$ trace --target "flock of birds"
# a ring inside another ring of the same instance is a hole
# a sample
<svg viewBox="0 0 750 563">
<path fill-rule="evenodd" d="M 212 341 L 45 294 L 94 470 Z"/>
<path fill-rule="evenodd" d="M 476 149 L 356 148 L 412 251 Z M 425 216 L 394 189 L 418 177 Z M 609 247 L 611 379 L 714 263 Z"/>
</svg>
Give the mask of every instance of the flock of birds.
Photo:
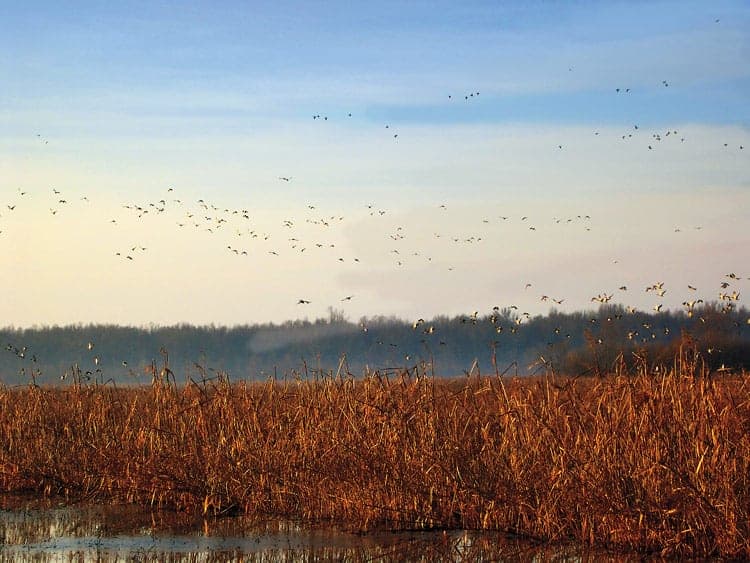
<svg viewBox="0 0 750 563">
<path fill-rule="evenodd" d="M 677 129 L 655 130 L 645 133 L 642 127 L 637 123 L 620 134 L 619 139 L 625 141 L 646 137 L 644 145 L 649 151 L 655 150 L 659 142 L 679 139 L 679 143 L 684 143 L 686 139 L 685 135 L 680 135 Z M 465 101 L 471 101 L 479 98 L 480 92 L 476 91 L 462 96 Z M 328 122 L 329 116 L 318 113 L 312 116 L 313 120 L 319 120 L 324 122 Z M 396 141 L 399 137 L 399 133 L 393 133 L 393 126 L 385 123 L 384 128 L 390 132 Z M 631 94 L 631 88 L 616 88 L 615 91 L 618 94 L 622 93 L 627 94 Z M 279 179 L 288 182 L 292 180 L 292 176 L 280 176 Z M 448 100 L 452 102 L 461 96 L 455 97 L 451 94 L 447 95 Z M 724 149 L 728 149 L 732 148 L 727 141 L 721 145 Z M 566 146 L 562 144 L 556 144 L 557 150 L 563 150 Z M 741 143 L 737 145 L 738 150 L 744 151 L 744 144 Z M 669 87 L 669 83 L 665 80 L 660 83 L 664 87 Z M 600 130 L 594 130 L 593 135 L 599 137 L 600 135 Z M 349 112 L 346 115 L 348 120 L 353 117 L 353 113 Z M 334 122 L 333 116 L 330 121 Z"/>
<path fill-rule="evenodd" d="M 306 204 L 302 217 L 286 218 L 273 230 L 263 231 L 254 226 L 250 209 L 221 207 L 203 199 L 189 205 L 173 188 L 168 188 L 159 199 L 147 202 L 122 204 L 120 214 L 108 220 L 112 228 L 132 232 L 131 223 L 143 222 L 154 216 L 160 222 L 170 218 L 173 230 L 191 229 L 208 238 L 214 237 L 220 246 L 223 233 L 236 242 L 225 245 L 227 254 L 238 257 L 248 257 L 262 253 L 277 256 L 288 254 L 302 256 L 306 253 L 320 252 L 332 262 L 360 263 L 360 259 L 339 250 L 335 237 L 327 237 L 332 228 L 346 222 L 346 216 L 321 212 L 316 205 Z M 649 284 L 641 290 L 656 299 L 651 311 L 657 314 L 663 312 L 665 296 L 671 291 L 685 296 L 681 306 L 689 319 L 701 311 L 700 306 L 709 301 L 718 302 L 721 313 L 728 314 L 738 310 L 744 282 L 750 278 L 730 271 L 717 284 L 714 293 L 699 293 L 699 288 L 693 284 L 673 290 L 660 281 Z M 370 217 L 383 242 L 381 254 L 393 256 L 391 266 L 403 268 L 405 260 L 415 258 L 430 262 L 433 257 L 413 248 L 404 248 L 412 235 L 408 224 L 398 226 L 393 230 L 377 230 L 377 221 L 388 215 L 389 211 L 368 203 L 361 211 L 362 216 Z M 534 319 L 532 315 L 515 304 L 494 307 L 489 314 L 482 316 L 478 310 L 462 317 L 462 324 L 473 325 L 489 322 L 496 334 L 515 334 Z M 88 196 L 71 196 L 56 188 L 51 188 L 47 196 L 51 215 L 55 216 L 74 205 L 87 209 L 92 204 Z M 543 225 L 548 228 L 572 228 L 589 233 L 592 219 L 587 213 L 568 217 L 557 217 Z M 422 332 L 425 346 L 433 342 L 443 347 L 448 344 L 435 323 L 419 318 L 412 323 L 413 330 Z M 431 237 L 450 245 L 480 245 L 485 239 L 486 233 L 480 229 L 474 234 L 457 236 L 434 231 Z M 7 351 L 31 363 L 21 369 L 21 375 L 30 375 L 33 379 L 41 374 L 37 365 L 37 358 L 24 346 L 8 343 Z M 669 334 L 668 328 L 659 331 L 647 321 L 642 321 L 642 327 L 627 330 L 627 338 L 645 343 Z M 535 230 L 528 216 L 499 215 L 480 219 L 478 227 L 494 222 L 500 225 L 513 225 L 517 228 Z M 630 291 L 627 285 L 620 285 L 616 290 L 604 291 L 590 297 L 590 302 L 598 306 L 623 302 Z M 127 262 L 133 262 L 149 251 L 149 245 L 140 242 L 113 251 L 113 258 Z M 80 376 L 86 378 L 102 376 L 101 358 L 93 353 L 90 367 L 81 371 Z M 557 306 L 570 302 L 565 296 L 538 293 L 538 302 Z M 19 188 L 15 202 L 6 204 L 9 213 L 17 213 L 30 193 Z M 445 218 L 450 209 L 447 204 L 435 205 L 436 226 L 453 223 Z M 301 307 L 310 306 L 315 300 L 306 296 L 296 298 L 295 303 Z M 340 297 L 340 303 L 348 303 L 356 299 L 356 294 L 351 293 Z M 375 344 L 398 349 L 400 344 L 377 340 Z M 527 295 L 536 291 L 535 284 L 527 283 L 522 288 Z M 624 315 L 635 315 L 643 311 L 627 305 Z M 554 338 L 567 339 L 572 336 L 556 328 Z M 614 313 L 607 320 L 612 323 L 623 319 L 623 313 Z M 368 333 L 367 320 L 360 321 L 360 331 Z M 303 239 L 301 230 L 317 236 L 313 239 Z M 89 341 L 86 348 L 91 352 L 95 345 Z M 600 322 L 596 316 L 591 316 L 590 323 Z M 414 353 L 406 353 L 403 358 L 408 361 Z M 128 360 L 122 360 L 122 366 L 128 368 Z M 148 232 L 149 228 L 140 228 L 137 232 Z M 284 182 L 292 179 L 278 178 Z"/>
<path fill-rule="evenodd" d="M 178 196 L 174 188 L 170 187 L 152 201 L 123 203 L 122 210 L 133 219 L 146 220 L 152 217 L 170 217 L 173 225 L 179 229 L 192 229 L 221 240 L 227 252 L 239 257 L 257 256 L 259 250 L 269 256 L 322 254 L 326 258 L 339 263 L 360 264 L 361 258 L 344 249 L 332 231 L 346 222 L 345 216 L 335 212 L 324 212 L 312 203 L 306 204 L 302 216 L 283 218 L 279 229 L 258 227 L 249 208 L 228 208 L 200 198 L 193 204 Z M 463 245 L 480 245 L 494 234 L 487 228 L 493 224 L 510 224 L 535 232 L 541 225 L 527 216 L 513 217 L 506 215 L 488 216 L 476 221 L 475 232 L 467 232 L 464 226 L 452 233 L 445 230 L 453 225 L 448 215 L 436 218 L 432 239 L 442 244 Z M 430 245 L 431 249 L 410 247 L 403 241 L 423 237 L 424 233 L 413 233 L 408 222 L 390 231 L 384 230 L 381 257 L 387 256 L 392 266 L 403 267 L 410 262 L 432 263 L 434 259 L 442 263 L 448 272 L 455 270 L 455 265 L 444 263 L 445 252 L 435 251 L 435 245 Z M 56 217 L 74 206 L 91 206 L 88 195 L 72 195 L 52 186 L 46 196 L 50 215 Z M 556 217 L 544 224 L 546 228 L 562 226 L 578 228 L 587 232 L 592 229 L 591 217 L 588 213 L 564 217 Z M 116 258 L 130 262 L 139 259 L 149 248 L 143 241 L 132 241 L 112 253 Z M 17 213 L 30 194 L 26 189 L 18 188 L 14 199 L 5 203 L 0 214 L 0 237 L 4 233 L 3 216 Z M 364 209 L 369 217 L 383 218 L 390 210 L 367 203 Z M 652 134 L 655 143 L 677 135 L 677 131 L 669 130 L 663 133 Z M 117 227 L 127 217 L 120 215 L 108 219 L 112 227 Z M 592 298 L 594 302 L 607 303 L 612 295 L 601 294 Z M 465 100 L 478 98 L 480 94 L 477 90 L 463 96 Z M 310 305 L 311 299 L 304 297 L 296 300 L 298 305 Z M 295 179 L 291 176 L 278 176 L 278 181 L 288 183 Z M 447 204 L 438 204 L 436 210 L 447 213 Z M 349 294 L 340 301 L 349 301 L 355 297 Z M 318 115 L 313 118 L 327 120 L 328 116 Z M 551 298 L 557 304 L 563 304 L 561 299 Z M 542 302 L 550 298 L 542 295 Z"/>
<path fill-rule="evenodd" d="M 111 228 L 116 229 L 124 224 L 122 239 L 133 237 L 133 233 L 147 233 L 149 229 L 133 229 L 132 225 L 158 218 L 161 224 L 167 218 L 173 229 L 194 231 L 212 239 L 230 255 L 245 259 L 257 258 L 259 254 L 276 257 L 283 256 L 307 257 L 313 254 L 325 262 L 361 267 L 372 258 L 357 255 L 341 243 L 339 230 L 349 219 L 339 212 L 321 209 L 313 202 L 305 203 L 302 211 L 284 219 L 276 226 L 261 226 L 249 208 L 229 208 L 204 199 L 190 201 L 170 186 L 151 201 L 123 203 L 119 213 L 107 218 Z M 445 255 L 456 254 L 455 248 L 481 245 L 496 234 L 495 227 L 505 225 L 533 232 L 540 228 L 571 228 L 583 232 L 591 231 L 593 223 L 590 214 L 583 213 L 545 220 L 528 216 L 494 215 L 477 219 L 473 232 L 467 232 L 464 224 L 450 232 L 455 225 L 448 216 L 436 215 L 431 245 L 416 246 L 409 241 L 424 240 L 424 233 L 415 233 L 408 223 L 392 227 L 391 223 L 371 223 L 371 228 L 380 233 L 382 244 L 379 248 L 370 250 L 380 262 L 397 269 L 414 264 L 437 264 L 448 273 L 457 267 L 445 259 Z M 5 233 L 4 218 L 21 211 L 29 198 L 43 198 L 46 202 L 50 217 L 56 219 L 72 208 L 93 207 L 94 195 L 73 194 L 73 190 L 51 187 L 45 194 L 30 194 L 26 188 L 18 188 L 14 196 L 3 202 L 0 208 L 0 239 Z M 744 278 L 730 272 L 720 282 L 715 295 L 697 296 L 697 286 L 688 283 L 682 307 L 689 318 L 705 302 L 717 300 L 724 314 L 736 310 L 742 290 L 740 283 Z M 674 128 L 646 131 L 638 124 L 633 124 L 618 136 L 623 141 L 639 139 L 650 152 L 660 144 L 670 142 L 685 143 L 686 137 Z M 513 333 L 532 318 L 530 312 L 520 312 L 517 305 L 495 306 L 488 318 L 498 334 L 506 330 Z M 127 263 L 136 261 L 151 250 L 149 241 L 131 239 L 112 252 L 113 258 Z M 645 292 L 659 300 L 652 307 L 654 313 L 663 312 L 664 304 L 661 300 L 669 292 L 662 281 L 646 286 Z M 389 217 L 393 210 L 367 202 L 360 213 L 374 221 Z M 629 290 L 622 284 L 617 290 L 601 292 L 590 297 L 590 303 L 606 305 Z M 476 103 L 480 98 L 480 91 L 473 90 L 458 94 L 447 94 L 448 103 Z M 320 123 L 333 122 L 341 116 L 348 120 L 356 119 L 352 112 L 343 112 L 334 116 L 318 113 L 311 116 L 313 120 Z M 428 335 L 436 334 L 436 327 L 419 318 L 412 326 Z M 541 293 L 538 300 L 559 306 L 566 302 L 565 297 Z M 383 130 L 397 142 L 402 132 L 392 123 L 382 123 Z M 27 347 L 8 344 L 6 350 L 24 360 L 27 355 Z M 279 174 L 274 180 L 286 184 L 305 181 L 288 174 Z M 296 296 L 293 302 L 302 308 L 316 301 L 310 296 Z M 513 326 L 502 325 L 500 311 L 513 311 Z M 613 92 L 618 96 L 632 95 L 634 88 L 618 85 Z M 467 324 L 477 324 L 480 319 L 478 310 L 463 318 Z M 356 294 L 349 293 L 340 297 L 340 303 L 348 303 L 357 298 Z M 449 213 L 448 204 L 435 204 L 435 213 Z M 40 145 L 49 145 L 49 140 L 40 133 L 35 136 Z M 669 80 L 662 80 L 659 86 L 664 89 L 672 87 Z M 532 284 L 525 284 L 524 291 L 534 290 Z M 636 308 L 628 306 L 627 313 L 637 313 Z M 559 143 L 556 150 L 563 150 L 566 145 Z M 738 150 L 744 151 L 744 144 L 737 144 Z M 722 148 L 732 149 L 727 141 Z M 593 131 L 594 136 L 600 137 L 600 131 Z M 490 97 L 481 96 L 483 104 Z M 95 366 L 99 364 L 98 357 L 94 356 Z M 90 214 L 99 216 L 93 208 Z"/>
<path fill-rule="evenodd" d="M 589 316 L 586 323 L 591 325 L 628 322 L 628 317 L 632 317 L 625 335 L 627 339 L 644 345 L 663 337 L 670 338 L 670 328 L 666 323 L 659 328 L 655 324 L 663 304 L 658 303 L 652 307 L 657 316 L 638 314 L 643 312 L 629 305 L 624 310 L 616 308 L 603 310 Z M 511 335 L 517 334 L 522 327 L 532 322 L 534 317 L 528 312 L 521 312 L 517 305 L 494 306 L 488 314 L 482 315 L 476 310 L 469 314 L 460 317 L 460 323 L 472 326 L 488 323 L 496 335 L 507 333 Z M 102 357 L 95 351 L 96 345 L 92 340 L 85 344 L 89 365 L 80 366 L 75 364 L 60 376 L 60 380 L 73 379 L 79 383 L 95 379 L 103 383 L 104 377 Z M 26 345 L 7 343 L 4 350 L 24 362 L 18 373 L 21 378 L 29 378 L 34 384 L 43 374 L 36 354 Z M 750 277 L 743 278 L 731 271 L 719 284 L 719 313 L 726 315 L 738 311 L 737 303 L 740 299 L 740 290 L 727 291 L 733 283 L 737 286 Z M 419 317 L 411 325 L 412 330 L 422 334 L 420 342 L 431 356 L 431 345 L 447 346 L 448 342 L 441 336 L 437 320 L 431 322 Z M 688 318 L 698 315 L 698 322 L 708 322 L 699 306 L 705 302 L 700 297 L 683 301 L 682 305 Z M 561 326 L 555 326 L 546 345 L 551 349 L 571 338 L 570 332 L 565 332 Z M 669 292 L 661 280 L 645 287 L 643 291 L 661 299 Z M 615 294 L 601 293 L 592 297 L 590 301 L 605 305 L 611 302 Z M 399 349 L 400 344 L 377 338 L 373 344 L 395 350 Z M 120 365 L 132 376 L 137 377 L 137 373 L 130 368 L 128 360 L 121 360 Z M 542 295 L 539 300 L 560 304 L 566 300 Z M 365 319 L 359 322 L 359 328 L 364 335 L 370 331 Z M 735 315 L 732 322 L 737 329 L 741 328 L 742 316 Z M 605 343 L 605 334 L 601 331 L 594 341 L 600 345 Z M 402 357 L 407 362 L 413 360 L 413 352 L 406 352 Z M 722 352 L 715 347 L 707 347 L 708 354 Z M 298 304 L 307 306 L 311 302 L 300 298 Z M 744 315 L 744 324 L 750 326 L 750 316 Z M 687 289 L 691 292 L 698 292 L 696 287 L 688 284 Z M 349 301 L 356 296 L 348 294 L 341 301 Z M 492 342 L 493 349 L 500 345 L 500 341 Z M 628 287 L 622 286 L 619 291 L 628 291 Z M 532 284 L 527 284 L 526 289 L 530 289 Z"/>
<path fill-rule="evenodd" d="M 85 349 L 88 353 L 88 361 L 90 365 L 82 367 L 74 365 L 72 370 L 67 370 L 60 376 L 60 380 L 64 381 L 70 378 L 78 378 L 79 382 L 89 381 L 93 379 L 103 379 L 104 374 L 102 357 L 99 353 L 94 352 L 95 344 L 93 341 L 88 341 L 85 345 Z M 23 379 L 29 378 L 34 385 L 43 376 L 41 365 L 42 363 L 35 353 L 30 350 L 28 345 L 17 345 L 13 343 L 6 343 L 4 350 L 13 355 L 18 359 L 24 361 L 25 365 L 21 365 L 18 374 Z M 128 369 L 129 364 L 127 360 L 121 360 L 122 367 Z M 130 375 L 136 375 L 131 369 Z"/>
<path fill-rule="evenodd" d="M 278 257 L 282 255 L 303 257 L 317 253 L 320 260 L 360 267 L 364 262 L 341 242 L 338 228 L 347 223 L 345 215 L 322 211 L 312 204 L 305 205 L 302 215 L 283 219 L 276 228 L 261 229 L 256 223 L 249 209 L 222 207 L 204 199 L 189 203 L 170 187 L 153 201 L 123 203 L 120 214 L 108 219 L 112 229 L 122 228 L 126 237 L 133 232 L 150 232 L 148 228 L 133 229 L 132 225 L 155 217 L 162 225 L 167 218 L 176 230 L 191 229 L 207 237 L 211 237 L 231 255 L 241 258 L 257 258 L 259 254 Z M 445 230 L 455 227 L 456 222 L 451 220 L 447 203 L 434 207 L 435 229 L 430 237 L 433 242 L 428 248 L 417 247 L 413 240 L 425 242 L 425 232 L 414 232 L 408 222 L 389 230 L 391 223 L 379 225 L 376 221 L 388 215 L 389 209 L 367 204 L 359 215 L 371 218 L 371 228 L 381 235 L 382 245 L 371 250 L 367 262 L 375 258 L 390 267 L 401 268 L 414 263 L 430 264 L 434 262 L 446 273 L 456 268 L 444 259 L 447 254 L 464 252 L 460 247 L 477 246 L 498 235 L 497 227 L 506 225 L 512 228 L 536 231 L 537 227 L 575 229 L 582 233 L 592 230 L 592 215 L 584 214 L 548 219 L 543 223 L 533 221 L 526 215 L 515 217 L 508 215 L 487 216 L 476 221 L 474 232 L 466 232 L 464 225 L 452 233 Z M 84 210 L 93 206 L 87 195 L 70 195 L 51 187 L 46 196 L 51 217 L 55 217 L 74 206 Z M 147 243 L 130 239 L 130 243 L 112 251 L 114 258 L 127 262 L 134 262 L 150 250 Z M 728 285 L 741 279 L 732 273 L 722 284 L 717 298 L 725 305 L 737 302 L 741 291 Z M 28 191 L 18 187 L 15 200 L 6 204 L 3 214 L 18 213 L 26 199 L 31 197 Z M 614 292 L 603 292 L 591 297 L 592 303 L 607 304 L 614 298 Z M 561 306 L 567 299 L 542 293 L 539 300 Z M 666 292 L 661 283 L 646 289 L 662 298 Z M 689 298 L 683 302 L 689 312 L 704 299 Z M 315 301 L 306 295 L 295 298 L 296 305 L 305 306 Z M 340 303 L 351 302 L 357 296 L 351 293 L 340 297 Z M 688 290 L 694 295 L 696 286 L 688 284 Z M 279 181 L 290 182 L 292 177 L 279 177 Z M 663 304 L 656 304 L 653 311 L 660 312 Z M 627 286 L 620 285 L 618 291 L 627 291 Z M 570 232 L 562 230 L 559 236 L 564 236 Z M 532 284 L 525 284 L 524 289 L 529 290 Z M 703 228 L 699 225 L 693 228 L 698 231 Z M 508 231 L 501 231 L 503 237 Z"/>
<path fill-rule="evenodd" d="M 226 252 L 240 258 L 256 258 L 261 254 L 268 256 L 294 256 L 305 257 L 316 254 L 325 261 L 341 264 L 360 265 L 363 261 L 341 242 L 341 227 L 347 224 L 348 218 L 343 215 L 324 211 L 312 203 L 306 204 L 299 215 L 284 218 L 275 226 L 261 227 L 248 208 L 227 208 L 200 198 L 192 204 L 179 196 L 171 186 L 153 201 L 123 203 L 119 214 L 110 217 L 107 221 L 111 229 L 121 229 L 128 238 L 132 232 L 148 233 L 147 223 L 152 217 L 162 228 L 166 218 L 175 230 L 193 230 L 223 246 Z M 402 268 L 412 264 L 441 264 L 444 272 L 454 271 L 456 267 L 434 243 L 438 243 L 447 251 L 461 247 L 482 245 L 495 235 L 493 229 L 500 226 L 531 231 L 541 228 L 570 228 L 585 232 L 591 231 L 591 214 L 581 214 L 536 222 L 526 215 L 515 217 L 508 215 L 487 216 L 478 221 L 473 232 L 466 232 L 465 227 L 452 221 L 447 203 L 434 206 L 434 231 L 428 236 L 434 244 L 426 244 L 425 233 L 407 223 L 393 227 L 388 223 L 377 223 L 387 219 L 390 209 L 366 203 L 354 221 L 371 220 L 371 227 L 381 232 L 383 245 L 369 250 L 369 258 L 387 266 Z M 56 219 L 73 209 L 101 218 L 88 196 L 67 194 L 61 189 L 51 188 L 47 194 L 43 194 L 51 216 Z M 136 261 L 149 251 L 150 245 L 141 238 L 112 251 L 114 258 L 127 262 Z M 6 204 L 7 213 L 18 213 L 23 207 L 24 200 L 32 196 L 28 191 L 18 189 L 16 201 Z M 313 302 L 309 298 L 298 298 L 297 303 L 304 306 Z M 355 295 L 347 295 L 340 301 L 351 301 Z M 423 247 L 409 243 L 422 240 Z M 287 176 L 279 181 L 292 181 Z"/>
</svg>

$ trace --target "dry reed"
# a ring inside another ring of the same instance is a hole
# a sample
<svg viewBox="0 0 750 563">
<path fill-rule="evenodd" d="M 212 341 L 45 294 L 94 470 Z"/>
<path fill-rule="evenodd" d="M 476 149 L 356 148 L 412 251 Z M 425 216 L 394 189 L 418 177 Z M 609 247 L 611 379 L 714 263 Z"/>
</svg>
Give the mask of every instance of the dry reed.
<svg viewBox="0 0 750 563">
<path fill-rule="evenodd" d="M 405 373 L 388 376 L 376 373 L 360 379 L 332 378 L 230 384 L 225 380 L 177 385 L 160 377 L 149 387 L 123 389 L 103 385 L 0 390 L 0 486 L 3 491 L 33 491 L 84 498 L 154 504 L 208 514 L 246 513 L 251 515 L 343 522 L 358 528 L 453 528 L 502 530 L 543 541 L 577 542 L 611 549 L 677 556 L 750 557 L 750 389 L 743 378 L 714 379 L 678 362 L 660 373 L 617 374 L 605 379 L 578 379 L 548 376 L 527 381 L 482 375 L 447 381 Z"/>
</svg>

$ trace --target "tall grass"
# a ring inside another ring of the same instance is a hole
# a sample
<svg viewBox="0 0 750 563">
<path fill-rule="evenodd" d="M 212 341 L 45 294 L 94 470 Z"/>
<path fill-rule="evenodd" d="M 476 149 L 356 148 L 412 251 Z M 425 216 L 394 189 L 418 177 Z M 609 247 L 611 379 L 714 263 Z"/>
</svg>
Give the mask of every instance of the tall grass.
<svg viewBox="0 0 750 563">
<path fill-rule="evenodd" d="M 523 380 L 479 375 L 446 382 L 407 371 L 389 375 L 374 373 L 361 378 L 327 378 L 231 384 L 225 379 L 176 386 L 165 369 L 150 387 L 123 389 L 101 385 L 54 388 L 31 387 L 0 390 L 0 486 L 3 491 L 31 491 L 66 495 L 74 499 L 117 500 L 160 505 L 205 514 L 245 513 L 258 516 L 338 521 L 359 528 L 454 528 L 502 530 L 544 541 L 578 542 L 613 549 L 681 556 L 750 557 L 750 389 L 744 377 L 713 379 L 681 354 L 670 369 L 618 373 L 603 379 L 579 379 L 550 376 Z"/>
</svg>

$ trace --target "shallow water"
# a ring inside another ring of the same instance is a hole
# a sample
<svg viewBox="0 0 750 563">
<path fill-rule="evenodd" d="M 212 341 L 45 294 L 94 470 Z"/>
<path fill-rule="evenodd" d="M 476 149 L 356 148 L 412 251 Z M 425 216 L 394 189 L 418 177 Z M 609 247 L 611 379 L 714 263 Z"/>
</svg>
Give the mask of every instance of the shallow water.
<svg viewBox="0 0 750 563">
<path fill-rule="evenodd" d="M 202 562 L 225 561 L 495 561 L 576 561 L 601 560 L 601 556 L 583 556 L 575 550 L 531 546 L 499 534 L 462 532 L 379 532 L 356 534 L 328 526 L 313 526 L 284 521 L 260 521 L 239 517 L 205 520 L 167 511 L 154 511 L 130 505 L 67 505 L 36 499 L 0 496 L 0 561 L 189 561 Z"/>
</svg>

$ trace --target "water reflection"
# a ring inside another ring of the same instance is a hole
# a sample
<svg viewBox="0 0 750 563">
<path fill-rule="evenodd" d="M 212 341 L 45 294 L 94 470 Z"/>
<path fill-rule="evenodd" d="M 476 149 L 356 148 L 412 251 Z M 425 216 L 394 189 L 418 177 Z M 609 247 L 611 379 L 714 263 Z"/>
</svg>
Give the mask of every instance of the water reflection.
<svg viewBox="0 0 750 563">
<path fill-rule="evenodd" d="M 0 561 L 186 561 L 197 562 L 232 561 L 285 562 L 330 560 L 341 561 L 529 561 L 601 561 L 603 554 L 582 557 L 579 551 L 533 547 L 496 534 L 461 532 L 385 532 L 354 534 L 332 528 L 303 526 L 293 522 L 262 522 L 242 517 L 202 520 L 166 511 L 148 511 L 141 507 L 122 505 L 111 506 L 93 505 L 63 506 L 50 501 L 0 496 Z"/>
</svg>

